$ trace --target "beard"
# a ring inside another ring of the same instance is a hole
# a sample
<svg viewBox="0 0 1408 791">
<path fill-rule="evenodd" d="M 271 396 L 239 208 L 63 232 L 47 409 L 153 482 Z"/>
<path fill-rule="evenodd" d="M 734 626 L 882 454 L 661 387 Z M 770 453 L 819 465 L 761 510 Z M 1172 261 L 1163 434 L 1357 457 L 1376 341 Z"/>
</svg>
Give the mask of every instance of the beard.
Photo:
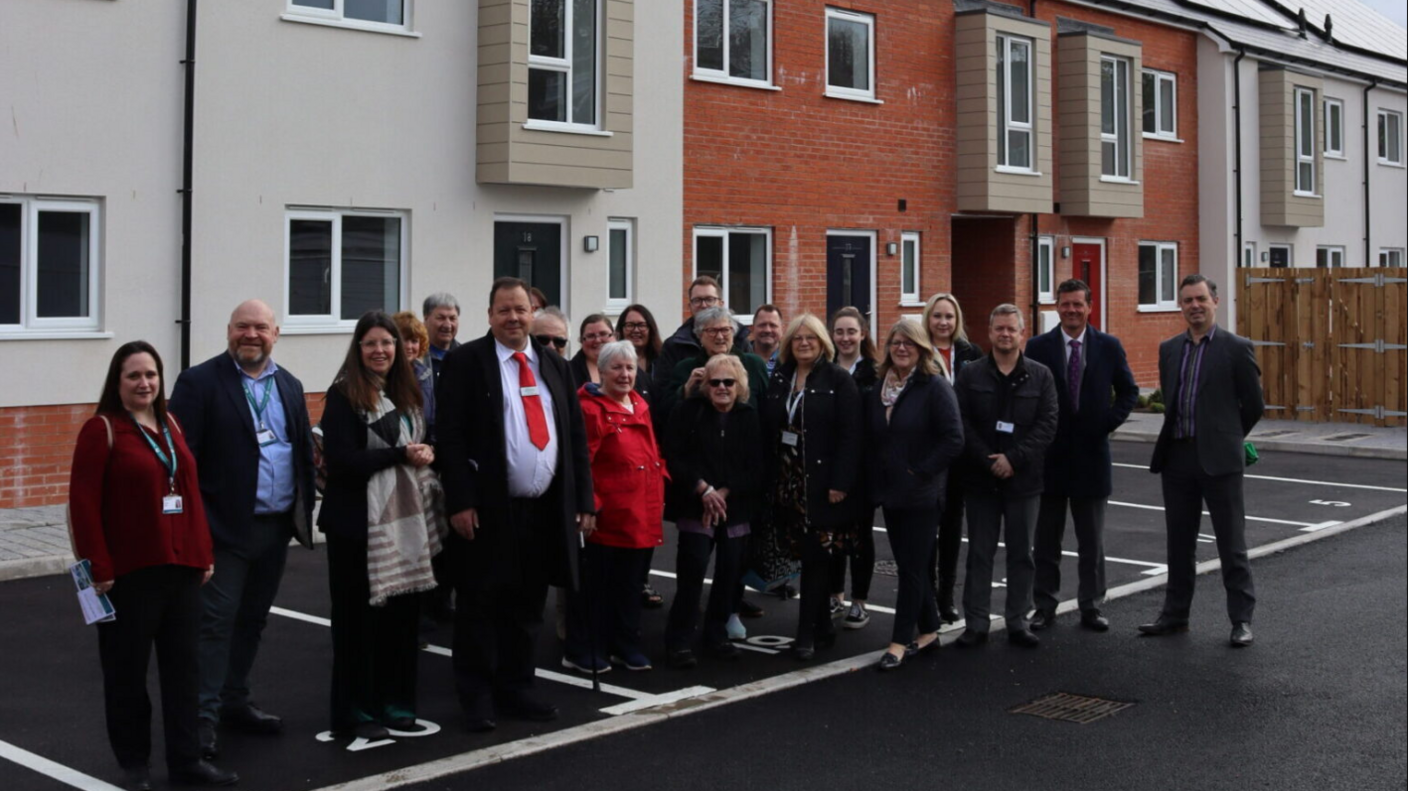
<svg viewBox="0 0 1408 791">
<path fill-rule="evenodd" d="M 234 350 L 234 356 L 238 364 L 243 368 L 256 368 L 264 364 L 268 357 L 267 351 L 261 346 L 255 346 L 237 345 Z"/>
</svg>

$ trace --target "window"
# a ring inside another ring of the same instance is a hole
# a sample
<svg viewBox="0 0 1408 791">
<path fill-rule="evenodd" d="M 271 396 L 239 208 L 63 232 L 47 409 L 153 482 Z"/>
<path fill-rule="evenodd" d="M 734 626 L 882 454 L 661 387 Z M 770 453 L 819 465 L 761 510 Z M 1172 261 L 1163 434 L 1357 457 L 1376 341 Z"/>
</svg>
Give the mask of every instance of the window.
<svg viewBox="0 0 1408 791">
<path fill-rule="evenodd" d="M 695 276 L 710 275 L 721 282 L 727 306 L 740 317 L 752 315 L 759 306 L 770 301 L 771 264 L 771 231 L 767 229 L 695 228 Z"/>
<path fill-rule="evenodd" d="M 1151 70 L 1143 70 L 1143 133 L 1148 136 L 1167 139 L 1177 139 L 1176 78 L 1175 74 Z"/>
<path fill-rule="evenodd" d="M 1293 245 L 1272 244 L 1268 246 L 1269 266 L 1273 268 L 1284 268 L 1292 266 L 1293 258 Z"/>
<path fill-rule="evenodd" d="M 771 0 L 696 0 L 695 9 L 695 75 L 767 86 L 771 83 Z"/>
<path fill-rule="evenodd" d="M 613 219 L 608 222 L 608 249 L 609 253 L 607 307 L 608 312 L 619 312 L 633 302 L 634 256 L 634 220 Z"/>
<path fill-rule="evenodd" d="M 1257 267 L 1258 262 L 1257 257 L 1256 242 L 1247 242 L 1243 244 L 1242 263 L 1242 267 L 1247 268 Z"/>
<path fill-rule="evenodd" d="M 351 329 L 366 310 L 379 309 L 391 313 L 400 310 L 405 254 L 404 216 L 394 212 L 345 210 L 296 210 L 287 211 L 286 263 L 288 325 L 333 327 Z"/>
<path fill-rule="evenodd" d="M 999 167 L 1033 171 L 1032 120 L 1032 43 L 1029 39 L 1000 35 L 997 38 L 997 110 L 998 114 L 997 133 L 997 163 Z"/>
<path fill-rule="evenodd" d="M 1378 119 L 1378 160 L 1380 164 L 1403 166 L 1403 117 L 1401 113 L 1383 110 L 1379 110 L 1377 115 Z"/>
<path fill-rule="evenodd" d="M 1405 264 L 1405 251 L 1402 249 L 1388 249 L 1387 248 L 1379 250 L 1379 266 L 1384 267 L 1404 268 Z"/>
<path fill-rule="evenodd" d="M 288 0 L 287 15 L 292 18 L 313 21 L 322 21 L 372 29 L 408 30 L 408 10 L 411 0 Z"/>
<path fill-rule="evenodd" d="M 1324 100 L 1325 131 L 1324 156 L 1338 158 L 1345 158 L 1344 141 L 1344 106 L 1342 100 L 1328 98 Z"/>
<path fill-rule="evenodd" d="M 874 72 L 874 36 L 875 18 L 871 15 L 828 8 L 826 14 L 827 53 L 826 59 L 827 79 L 826 95 L 839 98 L 875 99 Z"/>
<path fill-rule="evenodd" d="M 1101 143 L 1102 177 L 1129 180 L 1132 172 L 1131 153 L 1129 99 L 1130 95 L 1129 74 L 1130 64 L 1128 60 L 1106 56 L 1101 58 Z"/>
<path fill-rule="evenodd" d="M 1295 194 L 1310 196 L 1315 195 L 1316 187 L 1315 157 L 1316 151 L 1314 107 L 1315 109 L 1315 92 L 1309 89 L 1295 88 L 1295 139 L 1296 153 Z"/>
<path fill-rule="evenodd" d="M 598 0 L 532 0 L 529 30 L 528 115 L 530 121 L 593 128 L 597 127 L 599 98 L 598 81 Z"/>
<path fill-rule="evenodd" d="M 1343 268 L 1345 265 L 1345 248 L 1342 246 L 1320 246 L 1317 249 L 1316 267 L 1321 268 Z"/>
<path fill-rule="evenodd" d="M 94 331 L 98 329 L 99 245 L 99 205 L 96 201 L 28 198 L 0 196 L 0 332 L 47 330 L 58 331 Z"/>
<path fill-rule="evenodd" d="M 1055 247 L 1055 238 L 1048 236 L 1043 236 L 1038 238 L 1036 269 L 1039 301 L 1044 304 L 1052 304 L 1056 303 L 1054 275 Z"/>
<path fill-rule="evenodd" d="M 1177 310 L 1178 252 L 1177 243 L 1155 242 L 1140 242 L 1139 249 L 1138 280 L 1139 306 L 1144 309 Z"/>
<path fill-rule="evenodd" d="M 920 285 L 921 261 L 921 249 L 920 234 L 916 232 L 906 232 L 902 234 L 901 249 L 902 254 L 901 269 L 901 304 L 908 305 L 918 305 L 923 304 Z"/>
</svg>

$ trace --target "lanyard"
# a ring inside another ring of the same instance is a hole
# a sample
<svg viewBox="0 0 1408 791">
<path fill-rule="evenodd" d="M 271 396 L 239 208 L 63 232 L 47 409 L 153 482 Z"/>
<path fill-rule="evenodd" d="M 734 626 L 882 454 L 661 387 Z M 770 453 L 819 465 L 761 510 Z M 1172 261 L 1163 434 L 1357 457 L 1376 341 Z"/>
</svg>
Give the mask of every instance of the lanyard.
<svg viewBox="0 0 1408 791">
<path fill-rule="evenodd" d="M 164 421 L 160 424 L 167 446 L 172 451 L 169 458 L 136 419 L 135 415 L 129 413 L 140 434 L 146 441 L 168 473 L 170 491 L 175 492 L 175 479 L 178 466 L 178 460 L 174 450 L 174 445 L 168 425 Z"/>
<path fill-rule="evenodd" d="M 272 377 L 271 376 L 264 389 L 262 400 L 257 405 L 248 382 L 242 382 L 242 386 L 246 395 L 248 401 L 255 414 L 259 430 L 263 430 L 266 426 L 263 418 L 263 414 L 269 403 L 273 385 Z"/>
<path fill-rule="evenodd" d="M 787 401 L 787 409 L 789 424 L 794 423 L 796 410 L 803 400 L 805 396 L 805 387 L 800 391 L 796 391 L 796 374 L 794 373 L 792 377 L 792 382 Z"/>
</svg>

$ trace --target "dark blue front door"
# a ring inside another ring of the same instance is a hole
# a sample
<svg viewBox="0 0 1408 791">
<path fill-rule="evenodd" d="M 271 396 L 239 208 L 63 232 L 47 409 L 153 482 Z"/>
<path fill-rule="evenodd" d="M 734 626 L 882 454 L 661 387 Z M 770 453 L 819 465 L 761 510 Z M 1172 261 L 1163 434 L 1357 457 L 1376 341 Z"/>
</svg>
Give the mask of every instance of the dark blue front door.
<svg viewBox="0 0 1408 791">
<path fill-rule="evenodd" d="M 830 316 L 843 307 L 855 307 L 869 320 L 871 316 L 871 286 L 873 251 L 873 241 L 869 236 L 855 235 L 828 235 L 827 240 L 827 315 L 823 317 L 823 321 L 829 322 Z"/>
</svg>

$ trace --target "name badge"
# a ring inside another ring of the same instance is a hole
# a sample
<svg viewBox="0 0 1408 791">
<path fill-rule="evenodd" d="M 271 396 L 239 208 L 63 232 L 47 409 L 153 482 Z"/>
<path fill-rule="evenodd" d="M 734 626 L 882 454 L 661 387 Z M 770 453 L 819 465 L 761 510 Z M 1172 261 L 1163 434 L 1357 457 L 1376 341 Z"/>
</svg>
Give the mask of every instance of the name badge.
<svg viewBox="0 0 1408 791">
<path fill-rule="evenodd" d="M 539 395 L 539 388 L 535 385 L 530 387 L 520 387 L 520 393 L 522 397 L 530 397 Z"/>
<path fill-rule="evenodd" d="M 792 447 L 796 447 L 799 442 L 799 436 L 796 432 L 784 431 L 781 437 L 783 444 Z"/>
<path fill-rule="evenodd" d="M 183 498 L 179 495 L 166 495 L 162 499 L 163 514 L 179 514 L 183 512 Z"/>
<path fill-rule="evenodd" d="M 277 442 L 277 438 L 272 430 L 267 428 L 257 432 L 256 436 L 259 446 L 263 447 L 271 445 Z"/>
<path fill-rule="evenodd" d="M 996 425 L 996 430 L 1000 433 L 1010 434 L 1014 433 L 1015 427 L 1013 423 L 1001 421 L 998 421 Z"/>
</svg>

